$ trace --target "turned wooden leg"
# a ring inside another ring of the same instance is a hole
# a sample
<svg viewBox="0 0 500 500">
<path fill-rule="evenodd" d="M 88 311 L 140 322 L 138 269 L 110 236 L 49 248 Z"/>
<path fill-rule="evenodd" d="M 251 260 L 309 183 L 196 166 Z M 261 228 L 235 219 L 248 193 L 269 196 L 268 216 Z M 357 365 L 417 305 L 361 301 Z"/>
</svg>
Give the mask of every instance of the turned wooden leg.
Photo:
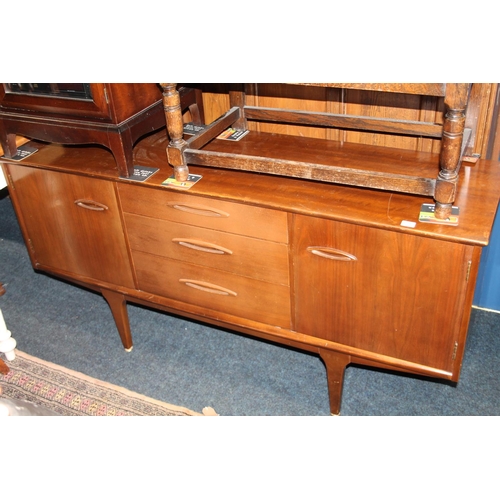
<svg viewBox="0 0 500 500">
<path fill-rule="evenodd" d="M 102 294 L 108 303 L 110 307 L 116 325 L 123 345 L 126 351 L 130 352 L 132 350 L 133 346 L 131 331 L 128 317 L 126 300 L 124 295 L 110 290 L 101 289 Z"/>
<path fill-rule="evenodd" d="M 328 350 L 320 349 L 319 354 L 326 366 L 330 405 L 330 411 L 332 415 L 339 415 L 340 413 L 344 374 L 346 366 L 350 363 L 351 359 L 349 355 L 344 354 Z"/>
<path fill-rule="evenodd" d="M 446 219 L 451 215 L 453 203 L 455 199 L 458 181 L 458 172 L 461 164 L 462 146 L 465 124 L 465 111 L 468 99 L 469 91 L 469 84 L 447 84 L 445 103 L 447 109 L 444 120 L 442 142 L 440 156 L 440 171 L 436 182 L 435 195 L 435 216 L 439 219 Z"/>
<path fill-rule="evenodd" d="M 174 169 L 174 174 L 177 181 L 182 182 L 187 180 L 189 174 L 189 170 L 184 157 L 183 151 L 186 149 L 187 145 L 183 138 L 183 123 L 181 103 L 179 93 L 176 88 L 176 84 L 168 83 L 160 83 L 163 90 L 163 101 L 167 131 L 170 138 L 169 144 L 167 147 L 167 158 L 169 163 Z"/>
</svg>

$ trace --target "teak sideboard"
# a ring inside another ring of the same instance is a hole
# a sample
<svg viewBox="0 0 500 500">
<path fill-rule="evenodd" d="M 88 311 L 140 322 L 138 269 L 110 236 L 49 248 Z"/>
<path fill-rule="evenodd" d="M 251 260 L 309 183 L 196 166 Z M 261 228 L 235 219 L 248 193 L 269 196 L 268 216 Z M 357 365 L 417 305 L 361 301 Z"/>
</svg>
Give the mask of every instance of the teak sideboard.
<svg viewBox="0 0 500 500">
<path fill-rule="evenodd" d="M 63 278 L 101 293 L 109 304 L 125 349 L 132 349 L 132 338 L 127 313 L 127 302 L 141 304 L 318 354 L 326 365 L 331 414 L 340 414 L 344 370 L 350 363 L 458 381 L 463 357 L 476 279 L 482 247 L 487 245 L 499 198 L 500 164 L 484 160 L 462 166 L 454 204 L 460 208 L 459 226 L 418 222 L 421 203 L 433 203 L 432 197 L 333 184 L 297 178 L 190 165 L 190 173 L 202 175 L 202 179 L 188 190 L 175 189 L 162 184 L 173 172 L 165 153 L 170 141 L 164 129 L 143 138 L 134 148 L 134 164 L 159 170 L 141 183 L 119 175 L 114 157 L 107 149 L 91 146 L 70 146 L 31 142 L 39 151 L 19 162 L 2 158 L 11 197 L 34 268 Z M 435 153 L 418 153 L 364 145 L 325 146 L 336 153 L 394 158 L 410 163 L 417 161 L 425 168 L 440 156 Z M 231 150 L 265 148 L 265 135 L 253 131 L 236 143 L 214 139 L 205 149 Z M 313 138 L 273 137 L 273 146 L 308 157 L 319 142 Z"/>
</svg>

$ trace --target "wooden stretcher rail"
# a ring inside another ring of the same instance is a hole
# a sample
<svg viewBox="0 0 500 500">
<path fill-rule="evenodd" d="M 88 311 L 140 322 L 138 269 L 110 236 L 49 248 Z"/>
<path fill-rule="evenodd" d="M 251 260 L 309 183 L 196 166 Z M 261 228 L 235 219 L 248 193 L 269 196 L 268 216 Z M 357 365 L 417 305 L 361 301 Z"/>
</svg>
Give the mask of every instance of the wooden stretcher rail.
<svg viewBox="0 0 500 500">
<path fill-rule="evenodd" d="M 324 127 L 339 128 L 344 128 L 368 131 L 389 133 L 404 134 L 427 137 L 441 138 L 442 134 L 443 126 L 433 123 L 405 120 L 399 120 L 362 116 L 345 115 L 330 113 L 282 110 L 283 109 L 249 106 L 244 106 L 245 117 L 250 120 L 256 120 Z"/>
<path fill-rule="evenodd" d="M 434 195 L 436 180 L 412 175 L 401 175 L 370 171 L 341 167 L 254 156 L 238 155 L 227 153 L 186 149 L 184 153 L 187 163 L 202 166 L 248 171 L 306 179 L 355 186 L 365 187 L 384 190 L 394 190 L 400 192 L 429 196 Z"/>
</svg>

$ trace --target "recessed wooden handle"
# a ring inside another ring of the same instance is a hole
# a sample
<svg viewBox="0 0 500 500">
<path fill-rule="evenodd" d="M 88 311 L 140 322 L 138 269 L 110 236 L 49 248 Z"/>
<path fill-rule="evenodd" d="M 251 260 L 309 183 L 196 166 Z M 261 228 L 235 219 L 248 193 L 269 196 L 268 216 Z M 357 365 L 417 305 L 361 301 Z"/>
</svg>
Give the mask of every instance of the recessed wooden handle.
<svg viewBox="0 0 500 500">
<path fill-rule="evenodd" d="M 93 200 L 83 199 L 79 199 L 74 202 L 77 206 L 90 210 L 99 211 L 104 211 L 109 209 L 106 205 L 100 203 Z"/>
<path fill-rule="evenodd" d="M 201 206 L 180 204 L 178 203 L 173 203 L 168 205 L 175 209 L 197 215 L 208 217 L 229 217 L 230 214 L 220 210 L 216 209 L 209 208 Z"/>
<path fill-rule="evenodd" d="M 333 260 L 344 261 L 357 261 L 357 258 L 353 255 L 348 253 L 341 250 L 336 249 L 328 247 L 314 246 L 310 246 L 306 250 L 317 256 Z"/>
<path fill-rule="evenodd" d="M 179 279 L 179 282 L 183 283 L 190 287 L 195 288 L 202 291 L 215 294 L 230 296 L 237 296 L 237 293 L 233 291 L 219 286 L 214 284 L 202 281 L 197 280 L 185 279 Z"/>
<path fill-rule="evenodd" d="M 208 242 L 200 240 L 193 239 L 173 238 L 172 241 L 177 243 L 182 246 L 196 250 L 216 254 L 225 254 L 232 255 L 233 253 L 230 249 Z"/>
</svg>

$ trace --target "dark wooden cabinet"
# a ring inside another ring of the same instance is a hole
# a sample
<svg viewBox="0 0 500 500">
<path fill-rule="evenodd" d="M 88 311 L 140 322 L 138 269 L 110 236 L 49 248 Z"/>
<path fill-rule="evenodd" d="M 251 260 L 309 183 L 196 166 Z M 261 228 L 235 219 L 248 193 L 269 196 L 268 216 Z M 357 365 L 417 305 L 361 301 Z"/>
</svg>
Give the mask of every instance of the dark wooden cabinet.
<svg viewBox="0 0 500 500">
<path fill-rule="evenodd" d="M 125 349 L 133 347 L 127 313 L 126 302 L 138 303 L 318 354 L 326 364 L 332 414 L 340 413 L 344 368 L 351 363 L 458 381 L 482 246 L 487 245 L 499 198 L 500 171 L 498 163 L 480 160 L 474 165 L 463 165 L 456 200 L 461 212 L 459 226 L 419 223 L 420 204 L 433 198 L 239 171 L 190 165 L 190 172 L 202 175 L 202 180 L 185 192 L 161 184 L 173 173 L 164 156 L 169 139 L 163 130 L 140 141 L 134 149 L 134 163 L 159 170 L 143 183 L 117 177 L 113 156 L 103 148 L 34 143 L 39 151 L 20 162 L 2 160 L 9 189 L 34 266 L 41 271 L 58 275 L 102 293 L 110 305 Z M 240 149 L 258 147 L 251 135 L 235 144 L 224 141 L 211 147 Z M 282 153 L 296 146 L 292 139 L 283 139 Z M 313 152 L 304 150 L 304 159 Z"/>
<path fill-rule="evenodd" d="M 6 84 L 0 85 L 0 142 L 6 156 L 13 157 L 16 152 L 15 137 L 19 135 L 33 139 L 65 144 L 100 144 L 110 149 L 115 158 L 119 174 L 126 177 L 133 174 L 132 147 L 141 136 L 165 126 L 163 111 L 161 90 L 157 84 L 91 83 L 87 84 Z"/>
</svg>

